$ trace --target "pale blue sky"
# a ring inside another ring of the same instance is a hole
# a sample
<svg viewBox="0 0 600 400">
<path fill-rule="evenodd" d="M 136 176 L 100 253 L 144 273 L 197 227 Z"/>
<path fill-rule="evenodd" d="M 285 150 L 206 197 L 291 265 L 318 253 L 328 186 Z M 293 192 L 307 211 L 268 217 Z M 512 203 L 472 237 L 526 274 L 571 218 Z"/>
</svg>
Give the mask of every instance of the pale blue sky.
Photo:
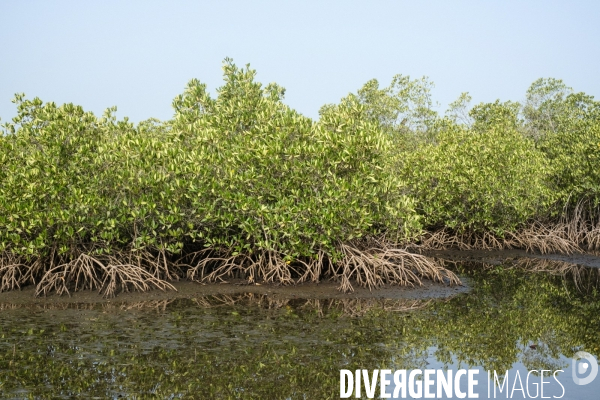
<svg viewBox="0 0 600 400">
<path fill-rule="evenodd" d="M 0 116 L 4 122 L 15 115 L 15 107 L 10 101 L 16 91 L 57 103 L 72 102 L 99 114 L 107 107 L 117 105 L 119 117 L 128 116 L 136 122 L 150 117 L 166 119 L 172 116 L 171 102 L 191 78 L 199 78 L 213 90 L 221 84 L 221 61 L 228 55 L 239 65 L 250 63 L 258 72 L 258 79 L 265 84 L 274 81 L 287 88 L 286 103 L 308 116 L 316 117 L 321 104 L 335 102 L 373 77 L 386 86 L 394 74 L 400 73 L 416 77 L 426 75 L 435 82 L 434 100 L 440 102 L 440 112 L 463 91 L 471 92 L 475 102 L 501 100 L 522 100 L 527 87 L 536 79 L 542 77 L 560 78 L 574 88 L 600 98 L 600 1 L 309 1 L 36 1 L 2 0 L 0 4 Z"/>
</svg>

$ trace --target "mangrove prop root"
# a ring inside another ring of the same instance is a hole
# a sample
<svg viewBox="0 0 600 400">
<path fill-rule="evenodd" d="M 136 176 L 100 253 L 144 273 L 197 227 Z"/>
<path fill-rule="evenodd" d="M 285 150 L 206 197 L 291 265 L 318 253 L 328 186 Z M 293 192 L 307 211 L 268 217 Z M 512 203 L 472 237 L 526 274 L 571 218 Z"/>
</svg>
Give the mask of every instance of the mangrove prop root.
<svg viewBox="0 0 600 400">
<path fill-rule="evenodd" d="M 53 266 L 45 272 L 36 288 L 36 296 L 46 295 L 53 291 L 59 295 L 66 294 L 70 295 L 69 286 L 75 291 L 87 289 L 97 290 L 106 297 L 112 297 L 116 295 L 118 290 L 125 291 L 133 290 L 144 291 L 154 288 L 165 290 L 169 289 L 176 290 L 171 284 L 157 276 L 160 268 L 153 268 L 160 260 L 150 263 L 147 256 L 143 265 L 138 262 L 142 259 L 138 256 L 130 256 L 127 264 L 122 261 L 125 257 L 117 257 L 113 256 L 100 258 L 82 254 L 74 260 Z M 136 258 L 138 263 L 132 263 Z"/>
<path fill-rule="evenodd" d="M 490 250 L 523 249 L 529 252 L 569 254 L 580 253 L 586 251 L 592 251 L 600 249 L 600 227 L 575 233 L 567 224 L 561 224 L 546 225 L 536 222 L 518 231 L 505 233 L 504 237 L 496 236 L 488 232 L 484 233 L 454 233 L 444 229 L 436 232 L 427 232 L 422 235 L 418 244 L 409 246 L 417 249 L 428 250 L 443 250 L 448 249 L 471 250 Z"/>
<path fill-rule="evenodd" d="M 80 290 L 96 290 L 105 297 L 113 297 L 118 293 L 132 290 L 145 291 L 152 289 L 177 290 L 169 281 L 185 277 L 192 281 L 205 282 L 221 282 L 230 277 L 241 277 L 250 282 L 261 282 L 288 285 L 311 281 L 318 282 L 323 279 L 332 279 L 340 283 L 339 290 L 351 293 L 354 289 L 353 284 L 372 289 L 388 284 L 408 286 L 422 285 L 422 278 L 449 284 L 460 284 L 458 277 L 434 260 L 374 239 L 338 245 L 338 256 L 335 260 L 324 251 L 317 252 L 313 258 L 293 258 L 272 249 L 245 254 L 239 254 L 212 248 L 186 254 L 178 259 L 171 258 L 165 252 L 127 251 L 109 255 L 105 254 L 95 255 L 76 251 L 59 256 L 54 253 L 47 259 L 24 260 L 7 252 L 0 256 L 0 290 L 11 290 L 29 284 L 35 284 L 35 296 L 45 296 L 52 293 L 69 295 Z"/>
<path fill-rule="evenodd" d="M 2 254 L 0 257 L 0 292 L 16 289 L 16 288 L 20 289 L 27 266 L 17 257 L 10 254 Z"/>
<path fill-rule="evenodd" d="M 359 285 L 371 289 L 379 287 L 387 283 L 407 286 L 421 285 L 421 279 L 425 278 L 438 282 L 446 282 L 452 285 L 461 283 L 458 277 L 453 273 L 434 260 L 418 254 L 414 254 L 402 249 L 393 248 L 376 242 L 374 246 L 363 249 L 355 246 L 345 245 L 341 246 L 344 256 L 338 264 L 336 275 L 341 281 L 340 290 L 346 292 L 354 291 L 350 280 L 355 280 Z"/>
<path fill-rule="evenodd" d="M 354 291 L 353 280 L 360 286 L 372 289 L 387 284 L 407 286 L 422 285 L 421 278 L 451 284 L 460 284 L 458 277 L 439 263 L 422 255 L 416 254 L 382 243 L 373 241 L 373 243 L 341 244 L 340 249 L 342 256 L 340 260 L 334 263 L 323 253 L 319 253 L 315 259 L 287 261 L 285 255 L 274 251 L 265 251 L 250 257 L 246 255 L 232 255 L 228 253 L 219 253 L 213 249 L 207 249 L 189 256 L 187 275 L 188 279 L 201 282 L 217 282 L 241 273 L 251 282 L 262 280 L 267 283 L 296 284 L 310 280 L 315 282 L 325 277 L 340 282 L 339 291 L 348 292 Z"/>
<path fill-rule="evenodd" d="M 434 250 L 451 249 L 470 250 L 474 249 L 483 250 L 521 249 L 531 252 L 570 254 L 585 252 L 600 252 L 600 217 L 595 218 L 585 211 L 586 207 L 585 203 L 580 203 L 570 212 L 565 212 L 559 221 L 548 223 L 544 223 L 537 221 L 532 221 L 527 225 L 513 232 L 507 232 L 501 237 L 489 232 L 469 232 L 459 233 L 446 229 L 430 232 L 425 232 L 418 240 L 418 244 L 409 244 L 413 248 L 425 250 Z"/>
</svg>

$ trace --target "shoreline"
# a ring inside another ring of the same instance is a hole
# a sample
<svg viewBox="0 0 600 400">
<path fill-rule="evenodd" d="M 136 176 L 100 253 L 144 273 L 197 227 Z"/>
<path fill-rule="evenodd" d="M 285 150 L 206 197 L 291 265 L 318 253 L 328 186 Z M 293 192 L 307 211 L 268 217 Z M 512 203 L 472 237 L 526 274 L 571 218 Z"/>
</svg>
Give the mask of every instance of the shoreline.
<svg viewBox="0 0 600 400">
<path fill-rule="evenodd" d="M 554 261 L 571 264 L 582 267 L 600 268 L 600 255 L 588 253 L 558 254 L 554 253 L 550 254 L 532 253 L 522 249 L 482 250 L 477 249 L 469 250 L 447 249 L 445 250 L 424 250 L 419 253 L 428 257 L 439 258 L 447 261 L 462 262 L 479 262 L 499 265 L 521 259 L 530 259 Z"/>
<path fill-rule="evenodd" d="M 230 279 L 225 283 L 199 283 L 183 279 L 169 282 L 176 290 L 162 290 L 154 288 L 148 291 L 134 291 L 117 293 L 115 297 L 104 297 L 96 291 L 84 290 L 64 295 L 59 295 L 53 292 L 46 296 L 35 297 L 35 285 L 30 285 L 25 288 L 0 292 L 0 304 L 18 306 L 64 304 L 128 304 L 149 301 L 158 301 L 182 299 L 190 299 L 208 296 L 250 294 L 265 295 L 275 299 L 404 299 L 422 300 L 451 298 L 457 294 L 471 292 L 471 286 L 468 278 L 461 276 L 462 285 L 449 285 L 424 279 L 421 286 L 402 286 L 387 284 L 379 288 L 371 290 L 354 284 L 354 292 L 346 293 L 340 291 L 338 282 L 328 281 L 303 283 L 294 285 L 264 284 L 250 284 L 242 279 Z M 468 250 L 448 249 L 446 250 L 423 250 L 419 254 L 449 262 L 472 262 L 496 265 L 510 265 L 519 260 L 552 261 L 575 266 L 600 269 L 600 256 L 588 253 L 562 254 L 548 254 L 532 253 L 518 249 L 492 250 Z"/>
<path fill-rule="evenodd" d="M 233 279 L 225 283 L 203 284 L 186 280 L 170 282 L 178 291 L 163 291 L 156 289 L 144 292 L 128 292 L 118 293 L 116 297 L 104 298 L 96 291 L 86 290 L 60 296 L 53 293 L 47 296 L 34 297 L 35 287 L 29 286 L 19 290 L 14 290 L 0 293 L 0 304 L 26 305 L 41 304 L 94 303 L 130 303 L 159 300 L 169 300 L 219 295 L 232 295 L 250 293 L 270 296 L 275 299 L 413 299 L 417 300 L 426 299 L 449 298 L 457 294 L 469 292 L 471 288 L 463 278 L 462 286 L 451 286 L 423 279 L 423 285 L 412 287 L 408 286 L 386 285 L 371 291 L 367 288 L 355 287 L 354 292 L 344 293 L 338 290 L 339 284 L 335 282 L 305 283 L 287 286 L 270 284 L 248 284 L 242 279 Z"/>
</svg>

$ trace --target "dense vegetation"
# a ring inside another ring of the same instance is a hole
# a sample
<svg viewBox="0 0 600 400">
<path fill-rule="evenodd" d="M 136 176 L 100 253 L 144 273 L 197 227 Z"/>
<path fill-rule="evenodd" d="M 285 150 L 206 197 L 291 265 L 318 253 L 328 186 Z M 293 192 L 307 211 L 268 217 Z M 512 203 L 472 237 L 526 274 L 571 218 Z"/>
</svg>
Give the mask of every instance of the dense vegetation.
<svg viewBox="0 0 600 400">
<path fill-rule="evenodd" d="M 484 104 L 469 108 L 469 94 L 463 94 L 442 117 L 433 110 L 428 80 L 398 76 L 383 90 L 375 79 L 337 104 L 323 106 L 316 122 L 283 104 L 284 89 L 275 84 L 261 85 L 250 68 L 238 68 L 228 59 L 224 64 L 224 84 L 213 99 L 204 85 L 194 79 L 173 102 L 174 118 L 168 121 L 149 120 L 138 124 L 116 119 L 111 108 L 100 118 L 70 103 L 60 106 L 17 95 L 18 116 L 4 126 L 0 142 L 0 290 L 35 283 L 39 294 L 92 287 L 111 295 L 118 288 L 169 287 L 168 280 L 186 277 L 197 280 L 220 280 L 235 273 L 251 282 L 259 280 L 288 283 L 332 277 L 340 282 L 342 290 L 352 290 L 351 280 L 370 287 L 385 283 L 414 284 L 422 277 L 455 282 L 455 275 L 429 259 L 403 250 L 410 244 L 444 246 L 452 236 L 464 246 L 498 244 L 544 250 L 536 231 L 558 243 L 549 250 L 600 247 L 600 227 L 596 222 L 600 200 L 600 103 L 552 78 L 533 83 L 523 104 L 513 102 Z M 423 232 L 444 232 L 432 240 Z"/>
</svg>

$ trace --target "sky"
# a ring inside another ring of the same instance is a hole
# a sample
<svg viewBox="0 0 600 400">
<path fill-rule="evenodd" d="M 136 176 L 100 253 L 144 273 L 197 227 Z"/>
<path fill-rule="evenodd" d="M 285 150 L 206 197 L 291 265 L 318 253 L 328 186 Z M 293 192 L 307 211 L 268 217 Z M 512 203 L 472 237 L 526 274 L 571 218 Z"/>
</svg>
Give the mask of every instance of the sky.
<svg viewBox="0 0 600 400">
<path fill-rule="evenodd" d="M 600 98 L 600 1 L 505 0 L 451 1 L 227 1 L 60 1 L 28 1 L 4 0 L 0 3 L 0 117 L 3 123 L 17 115 L 11 100 L 16 92 L 60 104 L 72 102 L 100 115 L 106 107 L 117 106 L 119 119 L 125 116 L 136 122 L 149 118 L 168 119 L 172 117 L 171 99 L 182 92 L 190 79 L 196 78 L 207 84 L 212 93 L 222 84 L 222 60 L 230 56 L 239 67 L 248 63 L 258 72 L 257 79 L 263 83 L 276 82 L 286 88 L 286 103 L 303 114 L 317 119 L 321 105 L 336 102 L 374 77 L 385 87 L 396 73 L 415 77 L 428 76 L 435 84 L 432 98 L 440 104 L 435 109 L 441 112 L 463 92 L 470 92 L 474 103 L 507 100 L 522 101 L 531 82 L 542 77 L 559 78 L 574 89 Z"/>
</svg>

